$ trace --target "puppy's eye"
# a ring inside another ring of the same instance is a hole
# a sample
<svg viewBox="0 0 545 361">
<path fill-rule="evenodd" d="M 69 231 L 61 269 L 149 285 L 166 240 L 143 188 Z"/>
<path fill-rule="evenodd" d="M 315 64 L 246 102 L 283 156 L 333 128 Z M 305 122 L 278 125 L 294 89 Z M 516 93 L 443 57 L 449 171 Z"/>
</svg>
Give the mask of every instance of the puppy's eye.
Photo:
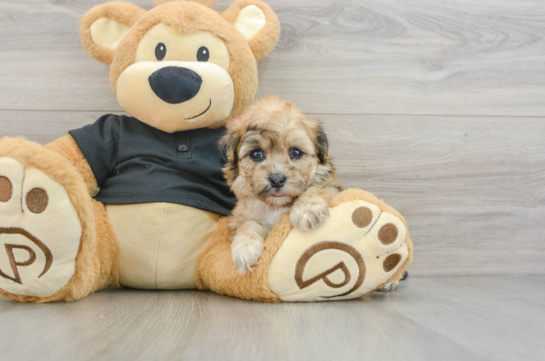
<svg viewBox="0 0 545 361">
<path fill-rule="evenodd" d="M 201 62 L 206 62 L 209 60 L 210 54 L 208 48 L 204 47 L 200 47 L 197 52 L 197 60 Z"/>
<path fill-rule="evenodd" d="M 289 155 L 291 159 L 300 159 L 303 155 L 304 153 L 300 150 L 296 148 L 291 148 L 289 152 Z"/>
<path fill-rule="evenodd" d="M 155 51 L 156 60 L 161 61 L 165 58 L 167 49 L 166 48 L 165 44 L 161 43 L 160 43 L 156 46 Z"/>
<path fill-rule="evenodd" d="M 251 151 L 249 156 L 253 161 L 257 162 L 261 161 L 265 159 L 265 155 L 263 151 L 261 149 L 258 149 Z"/>
</svg>

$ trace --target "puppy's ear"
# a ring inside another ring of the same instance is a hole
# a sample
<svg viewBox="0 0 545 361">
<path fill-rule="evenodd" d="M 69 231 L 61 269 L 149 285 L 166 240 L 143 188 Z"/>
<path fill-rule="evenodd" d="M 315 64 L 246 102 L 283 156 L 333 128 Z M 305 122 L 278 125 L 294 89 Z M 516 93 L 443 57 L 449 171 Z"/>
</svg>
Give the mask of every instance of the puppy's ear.
<svg viewBox="0 0 545 361">
<path fill-rule="evenodd" d="M 333 164 L 332 159 L 329 155 L 328 139 L 319 120 L 317 120 L 317 127 L 314 128 L 316 137 L 315 144 L 317 151 L 317 155 L 319 162 L 316 174 L 314 181 L 315 185 L 319 187 L 332 186 L 339 190 L 343 189 L 335 177 L 335 168 Z"/>
<path fill-rule="evenodd" d="M 323 127 L 320 121 L 318 121 L 319 123 L 314 132 L 316 137 L 316 141 L 315 146 L 318 152 L 317 156 L 319 160 L 322 165 L 329 163 L 329 146 L 327 137 L 323 129 Z"/>
<path fill-rule="evenodd" d="M 241 141 L 241 137 L 238 131 L 231 128 L 221 140 L 220 143 L 226 162 L 223 168 L 224 176 L 226 180 L 228 185 L 232 185 L 238 176 L 239 175 L 238 168 L 238 154 L 237 150 L 239 146 Z"/>
</svg>

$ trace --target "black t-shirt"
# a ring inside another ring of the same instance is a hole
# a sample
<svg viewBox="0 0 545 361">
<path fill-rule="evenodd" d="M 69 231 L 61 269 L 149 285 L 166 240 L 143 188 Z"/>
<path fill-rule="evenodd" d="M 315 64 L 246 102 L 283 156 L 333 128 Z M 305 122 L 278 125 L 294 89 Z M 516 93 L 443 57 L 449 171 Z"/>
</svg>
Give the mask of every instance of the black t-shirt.
<svg viewBox="0 0 545 361">
<path fill-rule="evenodd" d="M 89 164 L 97 180 L 100 190 L 95 199 L 105 204 L 131 204 L 157 202 L 164 202 L 182 204 L 223 215 L 229 215 L 236 202 L 236 198 L 227 185 L 222 172 L 224 158 L 219 148 L 219 140 L 225 133 L 225 127 L 214 129 L 200 129 L 170 133 L 166 133 L 143 123 L 132 117 L 112 115 L 104 115 L 93 124 L 68 132 L 75 140 Z"/>
</svg>

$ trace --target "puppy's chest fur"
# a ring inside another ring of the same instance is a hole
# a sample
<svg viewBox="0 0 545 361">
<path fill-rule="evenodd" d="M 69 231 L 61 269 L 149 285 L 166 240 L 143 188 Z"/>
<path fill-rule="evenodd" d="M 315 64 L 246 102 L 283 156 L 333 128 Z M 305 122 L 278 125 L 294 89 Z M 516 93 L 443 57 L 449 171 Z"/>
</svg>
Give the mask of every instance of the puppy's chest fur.
<svg viewBox="0 0 545 361">
<path fill-rule="evenodd" d="M 270 233 L 275 226 L 280 220 L 282 216 L 289 213 L 290 207 L 274 207 L 267 204 L 260 200 L 254 199 L 256 200 L 249 200 L 241 202 L 237 205 L 235 214 L 237 214 L 243 217 L 247 220 L 252 220 L 262 225 L 267 234 Z"/>
</svg>

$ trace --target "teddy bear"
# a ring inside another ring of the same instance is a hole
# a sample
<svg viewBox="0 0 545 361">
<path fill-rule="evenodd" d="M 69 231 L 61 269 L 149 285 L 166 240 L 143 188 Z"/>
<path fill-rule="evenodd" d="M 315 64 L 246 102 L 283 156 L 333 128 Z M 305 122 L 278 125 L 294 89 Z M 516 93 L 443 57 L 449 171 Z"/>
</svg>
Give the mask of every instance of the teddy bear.
<svg viewBox="0 0 545 361">
<path fill-rule="evenodd" d="M 404 218 L 395 210 L 363 190 L 345 190 L 330 201 L 330 217 L 320 229 L 305 232 L 293 228 L 288 218 L 282 219 L 265 242 L 265 249 L 253 272 L 245 275 L 238 273 L 231 260 L 228 217 L 236 202 L 223 177 L 222 169 L 225 159 L 218 145 L 228 122 L 240 115 L 253 100 L 258 86 L 257 61 L 272 51 L 279 39 L 280 25 L 277 16 L 267 4 L 257 0 L 237 0 L 224 12 L 212 10 L 213 0 L 193 1 L 161 1 L 149 11 L 125 2 L 111 2 L 94 7 L 83 16 L 80 28 L 81 42 L 90 56 L 109 66 L 111 87 L 120 105 L 130 116 L 109 114 L 44 146 L 19 138 L 6 137 L 0 140 L 0 295 L 21 302 L 43 302 L 75 301 L 108 286 L 122 286 L 141 289 L 207 289 L 222 294 L 263 302 L 340 300 L 358 297 L 373 290 L 389 287 L 400 279 L 412 258 L 412 245 Z"/>
</svg>

